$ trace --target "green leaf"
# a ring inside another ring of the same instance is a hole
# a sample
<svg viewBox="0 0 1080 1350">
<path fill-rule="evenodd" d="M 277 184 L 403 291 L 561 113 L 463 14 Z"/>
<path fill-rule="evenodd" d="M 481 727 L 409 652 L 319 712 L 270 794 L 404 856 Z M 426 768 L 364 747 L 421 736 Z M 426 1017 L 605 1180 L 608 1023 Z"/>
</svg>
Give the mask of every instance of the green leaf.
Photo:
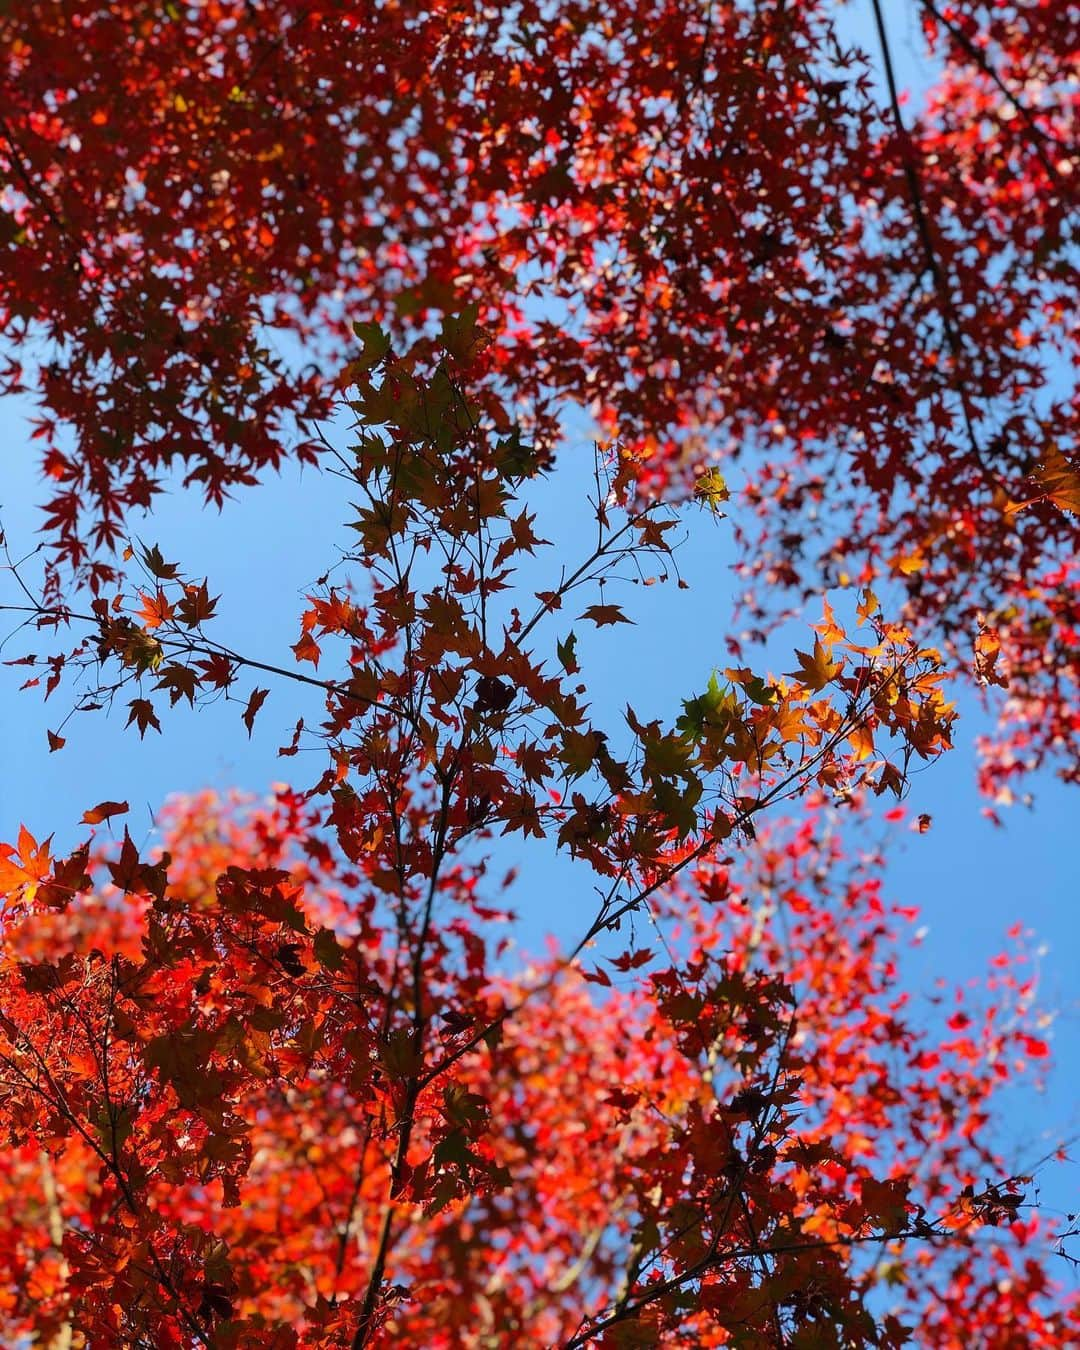
<svg viewBox="0 0 1080 1350">
<path fill-rule="evenodd" d="M 441 326 L 440 339 L 443 347 L 456 360 L 463 362 L 467 361 L 471 355 L 476 339 L 476 325 L 478 314 L 478 305 L 472 302 L 459 315 L 445 315 Z"/>
<path fill-rule="evenodd" d="M 363 345 L 362 353 L 355 363 L 366 371 L 373 369 L 389 354 L 391 346 L 390 339 L 378 323 L 356 321 L 353 325 L 353 331 Z"/>
<path fill-rule="evenodd" d="M 725 729 L 736 706 L 734 692 L 729 685 L 720 686 L 715 670 L 711 675 L 705 693 L 683 703 L 684 714 L 677 719 L 676 726 L 678 730 L 696 739 L 700 737 L 707 727 L 718 730 Z"/>
<path fill-rule="evenodd" d="M 697 480 L 694 487 L 694 499 L 707 508 L 715 515 L 722 514 L 719 509 L 721 504 L 729 500 L 730 494 L 723 476 L 717 468 L 711 468 L 703 473 Z"/>
<path fill-rule="evenodd" d="M 657 810 L 662 814 L 664 827 L 675 830 L 680 840 L 695 831 L 698 824 L 696 806 L 702 794 L 702 783 L 692 775 L 686 782 L 676 785 L 661 778 L 654 783 L 653 792 Z"/>
<path fill-rule="evenodd" d="M 97 1112 L 94 1121 L 95 1129 L 103 1148 L 110 1156 L 119 1152 L 133 1131 L 133 1111 L 129 1106 L 104 1106 Z"/>
<path fill-rule="evenodd" d="M 520 429 L 514 428 L 509 435 L 498 443 L 495 449 L 495 468 L 501 477 L 516 479 L 530 478 L 540 471 L 541 467 L 534 448 L 522 444 Z"/>
<path fill-rule="evenodd" d="M 694 753 L 693 746 L 680 736 L 672 733 L 664 736 L 643 738 L 643 747 L 645 755 L 644 773 L 651 778 L 657 775 L 676 775 L 685 776 Z"/>
<path fill-rule="evenodd" d="M 753 702 L 766 707 L 776 702 L 778 694 L 775 687 L 767 683 L 760 677 L 756 675 L 749 675 L 739 680 L 739 685 Z"/>
</svg>

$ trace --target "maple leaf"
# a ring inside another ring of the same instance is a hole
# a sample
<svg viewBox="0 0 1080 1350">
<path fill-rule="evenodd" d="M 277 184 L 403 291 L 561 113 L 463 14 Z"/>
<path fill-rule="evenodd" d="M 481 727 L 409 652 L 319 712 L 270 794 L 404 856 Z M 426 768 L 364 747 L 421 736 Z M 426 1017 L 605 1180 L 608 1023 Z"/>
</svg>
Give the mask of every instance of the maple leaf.
<svg viewBox="0 0 1080 1350">
<path fill-rule="evenodd" d="M 830 651 L 824 647 L 820 639 L 815 637 L 813 652 L 809 654 L 796 649 L 800 670 L 789 673 L 792 678 L 798 679 L 808 689 L 814 692 L 818 692 L 831 682 L 842 669 L 844 661 L 832 661 Z"/>
<path fill-rule="evenodd" d="M 612 981 L 606 972 L 599 967 L 596 967 L 592 970 L 582 970 L 582 976 L 585 981 L 601 985 L 610 988 L 612 987 Z"/>
<path fill-rule="evenodd" d="M 560 662 L 567 674 L 576 674 L 579 669 L 576 658 L 576 635 L 571 631 L 565 640 L 557 642 L 557 655 Z"/>
<path fill-rule="evenodd" d="M 363 349 L 362 354 L 357 361 L 359 368 L 364 371 L 372 370 L 377 366 L 389 355 L 391 348 L 390 338 L 377 323 L 357 321 L 352 324 L 354 334 L 360 339 Z"/>
<path fill-rule="evenodd" d="M 199 681 L 195 670 L 176 663 L 171 663 L 159 671 L 159 677 L 154 690 L 169 690 L 170 703 L 173 707 L 181 698 L 185 698 L 193 705 Z"/>
<path fill-rule="evenodd" d="M 1080 474 L 1063 455 L 1056 443 L 1051 443 L 1043 463 L 1035 470 L 1034 477 L 1043 487 L 1044 491 L 1041 495 L 1021 501 L 1006 501 L 1003 508 L 1004 514 L 1010 517 L 1043 500 L 1050 500 L 1061 509 L 1076 514 L 1080 514 Z"/>
<path fill-rule="evenodd" d="M 653 951 L 648 948 L 640 948 L 636 950 L 628 950 L 616 958 L 608 958 L 609 963 L 613 965 L 615 969 L 625 973 L 633 969 L 649 964 L 653 959 Z"/>
<path fill-rule="evenodd" d="M 859 623 L 864 624 L 873 620 L 880 612 L 880 604 L 876 595 L 870 588 L 866 588 L 859 600 L 856 611 Z"/>
<path fill-rule="evenodd" d="M 197 661 L 196 665 L 203 673 L 203 680 L 214 688 L 224 689 L 233 683 L 235 678 L 235 664 L 225 653 L 215 652 L 210 657 Z"/>
<path fill-rule="evenodd" d="M 54 861 L 51 877 L 40 885 L 37 896 L 44 905 L 57 909 L 65 909 L 77 895 L 89 891 L 92 885 L 92 880 L 88 873 L 89 845 L 84 845 L 66 858 Z"/>
<path fill-rule="evenodd" d="M 177 565 L 165 561 L 157 545 L 142 547 L 141 557 L 144 564 L 154 577 L 160 580 L 175 580 L 179 572 Z"/>
<path fill-rule="evenodd" d="M 769 721 L 783 742 L 791 742 L 807 736 L 815 744 L 820 738 L 818 730 L 805 720 L 805 708 L 784 702 L 777 705 L 771 712 Z"/>
<path fill-rule="evenodd" d="M 250 737 L 252 733 L 255 718 L 269 693 L 269 689 L 253 688 L 243 715 L 242 719 Z"/>
<path fill-rule="evenodd" d="M 146 730 L 151 727 L 160 733 L 162 729 L 160 722 L 150 702 L 146 699 L 138 698 L 129 702 L 129 714 L 126 725 L 136 724 L 141 738 L 145 735 Z"/>
<path fill-rule="evenodd" d="M 607 604 L 596 604 L 589 606 L 578 618 L 591 620 L 598 627 L 623 623 L 632 623 L 633 621 L 627 618 L 618 606 Z"/>
<path fill-rule="evenodd" d="M 23 899 L 32 900 L 38 885 L 49 875 L 51 864 L 51 836 L 39 844 L 25 827 L 21 825 L 16 846 L 0 843 L 0 892 L 9 892 L 25 889 Z"/>
<path fill-rule="evenodd" d="M 1035 475 L 1045 489 L 1047 495 L 1060 509 L 1080 515 L 1080 473 L 1064 456 L 1056 444 L 1051 444 L 1044 462 Z"/>
<path fill-rule="evenodd" d="M 694 737 L 701 737 L 707 729 L 714 732 L 725 730 L 737 712 L 736 698 L 730 686 L 721 687 L 716 672 L 712 671 L 705 693 L 692 699 L 683 701 L 683 713 L 676 721 L 676 728 L 685 734 Z"/>
<path fill-rule="evenodd" d="M 926 569 L 928 561 L 921 549 L 917 548 L 910 553 L 897 555 L 893 560 L 893 568 L 903 576 L 911 576 Z"/>
<path fill-rule="evenodd" d="M 333 931 L 324 928 L 319 930 L 314 939 L 313 950 L 317 961 L 326 968 L 335 971 L 342 970 L 344 963 L 345 953 Z"/>
<path fill-rule="evenodd" d="M 176 611 L 185 624 L 190 628 L 194 628 L 213 617 L 218 601 L 221 597 L 210 598 L 207 582 L 205 581 L 198 585 L 190 584 L 185 587 L 184 594 L 176 607 Z"/>
<path fill-rule="evenodd" d="M 304 632 L 297 643 L 291 647 L 297 661 L 309 661 L 317 668 L 321 654 L 321 649 L 310 633 Z"/>
<path fill-rule="evenodd" d="M 909 1182 L 902 1178 L 893 1180 L 879 1181 L 871 1177 L 864 1177 L 861 1183 L 861 1198 L 867 1217 L 874 1226 L 886 1232 L 900 1232 L 907 1225 Z"/>
<path fill-rule="evenodd" d="M 82 823 L 92 825 L 100 823 L 114 816 L 128 812 L 129 806 L 127 802 L 104 801 L 83 813 Z"/>
<path fill-rule="evenodd" d="M 708 508 L 714 516 L 721 515 L 720 506 L 731 497 L 723 475 L 718 468 L 712 467 L 700 474 L 694 484 L 694 497 L 699 503 Z"/>
<path fill-rule="evenodd" d="M 476 683 L 476 705 L 481 711 L 499 713 L 509 708 L 515 697 L 515 691 L 511 685 L 495 676 L 481 676 Z"/>
<path fill-rule="evenodd" d="M 856 761 L 862 761 L 873 755 L 875 749 L 873 735 L 870 729 L 864 726 L 858 726 L 849 733 L 848 739 L 851 745 Z"/>
<path fill-rule="evenodd" d="M 161 589 L 152 595 L 140 592 L 139 597 L 142 603 L 137 615 L 145 627 L 152 630 L 160 626 L 171 618 L 173 614 L 173 607 Z"/>
<path fill-rule="evenodd" d="M 821 624 L 812 625 L 826 645 L 830 648 L 835 644 L 844 640 L 845 636 L 844 630 L 836 623 L 834 611 L 826 598 L 823 602 L 823 618 Z"/>
<path fill-rule="evenodd" d="M 458 361 L 464 362 L 469 360 L 478 340 L 482 340 L 477 333 L 477 320 L 480 307 L 474 303 L 467 306 L 459 315 L 448 314 L 444 317 L 440 332 L 440 340 L 446 351 Z"/>
</svg>

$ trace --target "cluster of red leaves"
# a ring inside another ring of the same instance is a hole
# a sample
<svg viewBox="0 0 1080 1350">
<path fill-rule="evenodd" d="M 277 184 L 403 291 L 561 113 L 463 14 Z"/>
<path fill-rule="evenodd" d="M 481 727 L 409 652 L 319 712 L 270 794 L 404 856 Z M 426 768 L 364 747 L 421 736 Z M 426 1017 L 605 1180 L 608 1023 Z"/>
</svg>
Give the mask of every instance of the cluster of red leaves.
<svg viewBox="0 0 1080 1350">
<path fill-rule="evenodd" d="M 976 642 L 976 676 L 989 683 L 998 683 L 1009 692 L 1002 710 L 999 735 L 983 744 L 983 787 L 988 797 L 1002 805 L 1014 802 L 1016 783 L 1044 764 L 1057 763 L 1060 776 L 1067 782 L 1080 782 L 1080 572 L 1071 558 L 1026 586 L 1021 602 L 1007 605 L 991 615 Z"/>
<path fill-rule="evenodd" d="M 926 1345 L 1070 1345 L 1080 1324 L 1056 1305 L 1022 1179 L 989 1186 L 985 1173 L 1001 1174 L 987 1127 L 995 1095 L 1045 1049 L 1037 1038 L 1022 947 L 999 959 L 984 998 L 957 992 L 938 1035 L 917 1030 L 897 985 L 897 930 L 915 917 L 884 906 L 874 859 L 847 865 L 818 817 L 766 838 L 748 861 L 704 864 L 653 916 L 683 955 L 674 967 L 634 945 L 587 984 L 560 962 L 538 962 L 510 981 L 488 967 L 500 925 L 483 867 L 446 873 L 422 984 L 432 1032 L 415 1056 L 409 936 L 388 920 L 375 862 L 355 867 L 326 845 L 308 809 L 285 791 L 269 807 L 242 811 L 207 796 L 174 805 L 164 826 L 164 853 L 143 864 L 128 841 L 63 888 L 10 896 L 0 977 L 0 1091 L 9 1143 L 1 1174 L 2 1334 L 53 1343 L 66 1326 L 98 1343 L 138 1346 L 775 1345 L 900 1346 L 911 1328 Z M 415 1119 L 406 1151 L 397 1128 L 404 1111 Z M 648 967 L 645 984 L 618 973 Z M 368 1297 L 378 1262 L 382 1296 Z"/>
<path fill-rule="evenodd" d="M 492 369 L 550 448 L 566 397 L 582 401 L 636 453 L 646 490 L 691 481 L 711 455 L 745 456 L 747 507 L 760 509 L 762 536 L 747 548 L 746 569 L 775 589 L 894 577 L 915 623 L 969 647 L 977 611 L 1024 604 L 1027 589 L 1075 539 L 1074 403 L 1067 371 L 1075 335 L 1076 15 L 1072 5 L 917 2 L 941 80 L 918 116 L 871 79 L 873 61 L 850 43 L 831 3 L 576 0 L 571 4 L 291 4 L 270 0 L 143 6 L 83 0 L 10 6 L 0 20 L 6 66 L 0 157 L 8 178 L 1 215 L 8 259 L 0 294 L 5 333 L 40 356 L 31 370 L 9 357 L 4 387 L 36 389 L 53 497 L 48 524 L 62 554 L 96 585 L 108 581 L 123 520 L 177 465 L 214 500 L 287 455 L 315 456 L 310 419 L 327 408 L 327 384 L 276 356 L 275 331 L 338 341 L 354 318 L 413 326 L 474 300 L 498 339 Z M 1063 496 L 1043 491 L 1038 474 L 1057 453 L 1073 486 Z"/>
</svg>

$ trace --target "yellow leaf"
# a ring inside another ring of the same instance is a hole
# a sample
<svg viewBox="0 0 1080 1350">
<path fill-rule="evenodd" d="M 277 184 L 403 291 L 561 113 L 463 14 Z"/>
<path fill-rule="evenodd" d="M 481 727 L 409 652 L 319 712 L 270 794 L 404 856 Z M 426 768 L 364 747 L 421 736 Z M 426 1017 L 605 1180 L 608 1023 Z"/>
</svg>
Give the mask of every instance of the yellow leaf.
<svg viewBox="0 0 1080 1350">
<path fill-rule="evenodd" d="M 872 589 L 868 588 L 864 591 L 856 611 L 860 624 L 867 622 L 880 610 L 880 604 Z"/>
<path fill-rule="evenodd" d="M 805 721 L 803 708 L 784 703 L 775 710 L 770 719 L 777 733 L 785 744 L 807 736 L 815 745 L 820 739 L 820 734 L 816 729 Z"/>
<path fill-rule="evenodd" d="M 926 568 L 927 561 L 925 556 L 919 548 L 907 555 L 898 555 L 893 561 L 894 569 L 904 575 L 912 575 Z"/>
<path fill-rule="evenodd" d="M 848 738 L 854 752 L 857 761 L 861 761 L 870 757 L 874 752 L 874 745 L 872 732 L 865 726 L 856 727 L 850 734 Z"/>
<path fill-rule="evenodd" d="M 842 668 L 842 661 L 832 661 L 829 649 L 821 643 L 820 639 L 815 639 L 813 654 L 795 650 L 800 664 L 799 671 L 788 672 L 791 678 L 798 679 L 808 689 L 815 692 L 819 691 L 832 681 Z"/>
<path fill-rule="evenodd" d="M 828 601 L 823 600 L 823 619 L 821 624 L 813 626 L 816 632 L 820 634 L 825 643 L 830 645 L 843 640 L 846 635 L 843 629 L 836 623 L 834 613 Z"/>
<path fill-rule="evenodd" d="M 713 514 L 718 514 L 721 503 L 725 502 L 731 497 L 724 478 L 717 468 L 709 468 L 697 480 L 694 487 L 694 497 L 700 503 L 708 507 Z"/>
</svg>

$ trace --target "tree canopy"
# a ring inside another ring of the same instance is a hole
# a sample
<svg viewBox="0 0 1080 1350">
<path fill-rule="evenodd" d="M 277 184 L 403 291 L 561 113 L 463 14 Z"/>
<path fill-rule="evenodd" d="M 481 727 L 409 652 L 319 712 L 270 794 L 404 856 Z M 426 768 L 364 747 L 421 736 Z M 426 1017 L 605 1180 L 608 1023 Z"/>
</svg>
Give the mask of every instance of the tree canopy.
<svg viewBox="0 0 1080 1350">
<path fill-rule="evenodd" d="M 275 685 L 303 685 L 310 707 L 279 751 L 292 780 L 266 801 L 203 795 L 167 807 L 156 842 L 132 838 L 127 800 L 90 805 L 73 851 L 26 829 L 0 849 L 0 1191 L 0 1324 L 7 1342 L 69 1348 L 418 1346 L 1066 1347 L 1080 1340 L 1080 1306 L 1059 1285 L 1071 1234 L 1033 1206 L 1035 1182 L 1004 1170 L 993 1130 L 1002 1092 L 1048 1057 L 1031 953 L 1018 926 L 981 988 L 943 992 L 931 1015 L 914 1010 L 901 972 L 914 912 L 887 899 L 861 823 L 952 747 L 956 690 L 974 691 L 1001 719 L 982 751 L 981 785 L 995 810 L 1038 768 L 1080 781 L 1076 209 L 1079 16 L 1068 4 L 911 1 L 934 74 L 922 107 L 906 102 L 881 0 L 863 6 L 877 46 L 864 51 L 847 4 L 681 0 L 244 2 L 24 3 L 0 7 L 5 96 L 0 114 L 0 389 L 31 402 L 46 491 L 41 571 L 8 553 L 5 611 L 53 649 L 14 657 L 29 684 L 66 706 L 42 749 L 62 754 L 72 715 L 120 709 L 128 736 L 169 736 L 176 706 L 235 700 L 237 734 L 267 737 Z M 351 517 L 306 600 L 291 653 L 243 652 L 222 629 L 213 575 L 150 542 L 159 495 L 179 482 L 213 506 L 247 496 L 289 458 L 341 480 Z M 720 528 L 737 554 L 738 615 L 716 614 L 717 668 L 686 672 L 666 717 L 598 701 L 577 646 L 635 618 L 627 578 L 676 588 L 681 534 Z M 499 867 L 503 837 L 561 849 L 581 875 L 581 929 L 567 948 L 523 960 L 511 940 L 516 881 Z M 573 556 L 552 556 L 538 486 L 586 463 L 591 531 Z M 759 645 L 794 614 L 803 634 L 780 674 L 764 668 Z"/>
</svg>

